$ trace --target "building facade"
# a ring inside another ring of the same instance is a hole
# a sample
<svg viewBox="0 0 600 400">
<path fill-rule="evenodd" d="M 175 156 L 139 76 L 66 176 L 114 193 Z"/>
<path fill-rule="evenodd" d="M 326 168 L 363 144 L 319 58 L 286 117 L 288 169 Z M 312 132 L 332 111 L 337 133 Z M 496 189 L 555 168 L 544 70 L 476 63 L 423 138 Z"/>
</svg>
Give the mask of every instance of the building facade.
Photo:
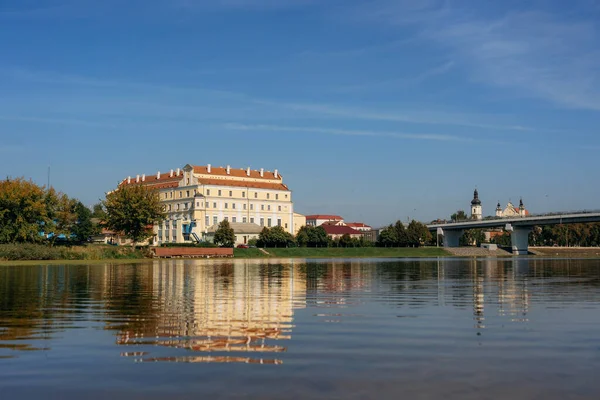
<svg viewBox="0 0 600 400">
<path fill-rule="evenodd" d="M 164 174 L 160 172 L 154 175 L 138 175 L 134 178 L 129 177 L 122 181 L 120 185 L 135 184 L 142 184 L 156 189 L 165 208 L 167 219 L 154 227 L 155 238 L 153 244 L 158 245 L 164 243 L 180 243 L 206 240 L 208 229 L 224 220 L 234 223 L 247 223 L 265 227 L 280 226 L 293 235 L 297 230 L 295 223 L 300 217 L 294 218 L 294 214 L 291 190 L 283 183 L 283 179 L 277 170 L 273 171 L 242 169 L 234 169 L 230 167 L 195 166 L 188 164 L 182 169 L 171 170 Z"/>
<path fill-rule="evenodd" d="M 518 209 L 509 201 L 505 209 L 503 211 L 499 202 L 498 202 L 495 215 L 502 218 L 521 217 L 525 217 L 529 215 L 529 211 L 525 209 L 522 198 L 520 200 Z"/>
</svg>

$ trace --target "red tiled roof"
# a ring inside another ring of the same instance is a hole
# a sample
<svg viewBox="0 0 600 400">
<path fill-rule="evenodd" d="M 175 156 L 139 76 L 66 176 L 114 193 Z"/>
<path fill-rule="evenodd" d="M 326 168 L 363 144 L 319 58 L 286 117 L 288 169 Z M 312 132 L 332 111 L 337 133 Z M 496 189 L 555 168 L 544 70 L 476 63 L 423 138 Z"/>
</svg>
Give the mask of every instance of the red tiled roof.
<svg viewBox="0 0 600 400">
<path fill-rule="evenodd" d="M 371 228 L 370 226 L 360 222 L 349 222 L 351 223 L 346 223 L 346 225 L 354 228 L 355 227 Z"/>
<path fill-rule="evenodd" d="M 362 235 L 363 233 L 348 226 L 326 225 L 321 225 L 328 235 L 342 235 L 346 234 L 351 235 Z"/>
<path fill-rule="evenodd" d="M 250 170 L 250 176 L 247 175 L 247 169 L 238 169 L 230 168 L 230 172 L 231 173 L 227 174 L 227 169 L 222 167 L 211 167 L 211 171 L 209 174 L 207 166 L 193 166 L 193 172 L 196 174 L 203 174 L 219 176 L 227 176 L 247 178 L 263 179 L 267 179 L 274 180 L 272 179 L 282 180 L 282 177 L 279 173 L 276 178 L 274 172 L 264 171 L 262 178 L 260 175 L 260 171 L 256 170 Z"/>
<path fill-rule="evenodd" d="M 239 180 L 200 178 L 198 180 L 200 184 L 241 187 L 254 188 L 289 191 L 289 187 L 281 182 L 281 174 L 278 178 L 274 178 L 274 174 L 265 172 L 263 179 L 278 179 L 280 182 L 256 182 Z M 151 186 L 158 189 L 171 188 L 178 187 L 180 180 L 184 178 L 182 172 L 178 177 L 175 171 L 171 178 L 169 171 L 158 179 L 156 175 L 145 176 L 143 182 L 141 175 L 137 183 L 137 176 L 131 178 L 131 184 L 141 184 Z M 225 168 L 211 168 L 211 175 L 223 175 L 227 176 Z M 238 170 L 234 175 L 235 170 L 231 169 L 231 176 L 247 177 L 245 171 Z M 254 176 L 251 171 L 251 178 L 260 178 L 260 171 L 254 171 L 259 176 Z M 193 167 L 196 173 L 203 174 L 208 172 L 196 172 L 196 168 L 202 168 L 206 169 L 206 167 Z M 127 184 L 127 179 L 124 179 L 120 185 Z M 223 169 L 223 173 L 220 173 L 219 169 Z"/>
<path fill-rule="evenodd" d="M 335 220 L 339 221 L 344 219 L 343 218 L 339 216 L 333 215 L 307 215 L 306 218 L 308 220 Z"/>
<path fill-rule="evenodd" d="M 240 181 L 231 180 L 215 179 L 209 179 L 199 178 L 199 184 L 210 185 L 232 186 L 239 187 L 256 188 L 276 190 L 282 190 L 286 191 L 289 190 L 285 184 L 281 183 L 262 182 Z"/>
</svg>

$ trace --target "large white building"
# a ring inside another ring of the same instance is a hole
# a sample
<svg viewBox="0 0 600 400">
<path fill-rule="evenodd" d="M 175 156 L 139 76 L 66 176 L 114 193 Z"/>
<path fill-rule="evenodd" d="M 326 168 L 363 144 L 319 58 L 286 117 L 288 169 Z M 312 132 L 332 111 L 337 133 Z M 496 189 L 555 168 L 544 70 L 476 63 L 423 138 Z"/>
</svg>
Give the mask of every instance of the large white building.
<svg viewBox="0 0 600 400">
<path fill-rule="evenodd" d="M 209 228 L 225 220 L 235 223 L 243 223 L 256 224 L 262 227 L 282 226 L 287 232 L 294 234 L 299 227 L 295 227 L 295 221 L 299 221 L 299 215 L 294 213 L 291 190 L 283 183 L 282 175 L 276 170 L 272 171 L 244 169 L 236 169 L 229 167 L 195 166 L 188 164 L 182 169 L 171 170 L 166 173 L 159 172 L 152 175 L 138 175 L 124 179 L 120 185 L 141 184 L 157 189 L 167 215 L 167 219 L 154 227 L 155 237 L 152 244 L 189 242 L 199 240 L 204 240 Z"/>
</svg>

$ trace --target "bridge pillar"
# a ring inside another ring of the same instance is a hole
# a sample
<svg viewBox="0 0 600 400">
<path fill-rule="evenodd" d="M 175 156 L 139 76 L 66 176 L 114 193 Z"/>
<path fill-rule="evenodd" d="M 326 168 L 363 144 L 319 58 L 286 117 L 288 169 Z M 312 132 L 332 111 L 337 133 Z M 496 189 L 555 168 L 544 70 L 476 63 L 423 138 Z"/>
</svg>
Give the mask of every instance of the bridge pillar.
<svg viewBox="0 0 600 400">
<path fill-rule="evenodd" d="M 511 234 L 511 242 L 513 255 L 528 255 L 528 237 L 533 228 L 529 227 L 513 227 Z"/>
<path fill-rule="evenodd" d="M 444 230 L 444 247 L 459 247 L 459 241 L 464 232 L 464 230 Z"/>
</svg>

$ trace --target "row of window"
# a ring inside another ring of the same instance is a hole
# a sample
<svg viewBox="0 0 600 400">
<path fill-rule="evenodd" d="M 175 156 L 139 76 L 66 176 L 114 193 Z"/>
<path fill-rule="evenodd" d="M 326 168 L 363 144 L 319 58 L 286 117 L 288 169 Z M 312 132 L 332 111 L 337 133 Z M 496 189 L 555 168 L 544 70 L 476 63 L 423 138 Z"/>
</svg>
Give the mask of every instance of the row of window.
<svg viewBox="0 0 600 400">
<path fill-rule="evenodd" d="M 206 192 L 206 196 L 210 196 L 211 194 L 211 190 L 207 188 Z M 228 193 L 229 197 L 233 197 L 233 191 L 229 190 Z M 218 190 L 217 192 L 217 196 L 222 196 L 222 190 Z M 279 200 L 279 195 L 277 192 L 275 195 L 275 200 Z M 254 198 L 257 199 L 258 197 L 258 192 L 254 192 Z M 266 193 L 266 198 L 270 200 L 270 193 Z M 246 192 L 242 192 L 242 197 L 245 198 L 246 196 Z M 289 195 L 285 194 L 285 199 L 287 199 Z"/>
<path fill-rule="evenodd" d="M 212 216 L 212 225 L 216 225 L 219 223 L 218 216 Z M 206 215 L 205 218 L 205 225 L 206 227 L 210 226 L 210 216 Z M 265 218 L 259 218 L 259 226 L 265 226 Z M 267 227 L 272 227 L 272 218 L 267 218 Z M 237 217 L 231 217 L 231 223 L 237 223 L 238 221 Z M 248 223 L 248 218 L 246 217 L 242 217 L 241 223 Z M 277 226 L 282 226 L 282 220 L 277 218 Z M 250 223 L 255 223 L 255 217 L 250 217 L 249 219 Z M 229 217 L 224 217 L 222 220 L 229 221 Z M 288 225 L 286 222 L 285 227 L 287 230 Z"/>
<path fill-rule="evenodd" d="M 165 205 L 165 211 L 172 211 L 189 210 L 190 204 L 186 202 L 186 203 L 171 205 Z M 199 207 L 206 205 L 206 208 L 210 208 L 210 202 L 196 202 L 196 206 Z M 229 210 L 229 204 L 231 204 L 231 209 L 236 209 L 236 203 L 224 203 L 224 208 Z M 277 211 L 282 212 L 282 205 L 277 205 Z M 242 210 L 247 210 L 247 205 L 245 202 L 242 206 Z M 261 204 L 260 210 L 265 212 L 265 205 Z M 217 203 L 213 202 L 211 207 L 217 209 Z M 267 211 L 271 211 L 271 205 L 267 205 L 266 208 Z M 250 204 L 250 210 L 254 210 L 254 204 Z"/>
<path fill-rule="evenodd" d="M 164 192 L 164 199 L 173 199 L 175 191 Z M 194 196 L 198 193 L 196 189 L 192 191 L 188 190 L 185 191 L 185 197 L 190 198 L 188 197 Z M 178 191 L 178 198 L 184 198 L 184 191 Z M 211 196 L 211 190 L 207 188 L 206 192 L 206 196 Z M 229 197 L 233 197 L 233 190 L 228 190 Z M 266 193 L 266 199 L 271 199 L 271 193 Z M 222 196 L 222 190 L 218 190 L 217 193 L 218 196 Z M 275 200 L 279 200 L 279 195 L 277 192 L 275 195 Z M 254 198 L 257 199 L 258 197 L 258 192 L 254 192 Z M 242 192 L 242 197 L 245 198 L 246 196 L 246 192 Z M 288 198 L 288 194 L 284 194 L 286 200 Z"/>
</svg>

